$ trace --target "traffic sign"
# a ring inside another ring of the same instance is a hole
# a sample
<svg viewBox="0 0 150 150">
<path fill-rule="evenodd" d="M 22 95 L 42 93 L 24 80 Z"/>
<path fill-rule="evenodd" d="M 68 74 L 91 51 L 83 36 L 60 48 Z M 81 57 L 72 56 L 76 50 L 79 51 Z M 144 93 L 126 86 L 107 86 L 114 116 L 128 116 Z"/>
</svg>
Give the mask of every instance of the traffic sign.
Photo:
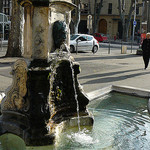
<svg viewBox="0 0 150 150">
<path fill-rule="evenodd" d="M 135 21 L 133 21 L 133 25 L 136 26 L 137 24 L 137 22 Z"/>
<path fill-rule="evenodd" d="M 92 15 L 88 15 L 87 18 L 87 27 L 88 29 L 92 29 Z"/>
</svg>

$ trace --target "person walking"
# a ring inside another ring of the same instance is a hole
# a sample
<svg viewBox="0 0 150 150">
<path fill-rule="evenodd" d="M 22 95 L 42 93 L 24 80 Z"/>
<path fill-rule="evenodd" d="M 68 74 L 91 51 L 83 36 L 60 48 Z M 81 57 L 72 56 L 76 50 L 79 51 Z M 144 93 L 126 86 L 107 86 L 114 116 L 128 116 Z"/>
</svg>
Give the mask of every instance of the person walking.
<svg viewBox="0 0 150 150">
<path fill-rule="evenodd" d="M 146 39 L 144 39 L 142 44 L 143 58 L 145 66 L 145 69 L 148 67 L 150 55 L 150 33 L 147 33 L 146 35 Z"/>
</svg>

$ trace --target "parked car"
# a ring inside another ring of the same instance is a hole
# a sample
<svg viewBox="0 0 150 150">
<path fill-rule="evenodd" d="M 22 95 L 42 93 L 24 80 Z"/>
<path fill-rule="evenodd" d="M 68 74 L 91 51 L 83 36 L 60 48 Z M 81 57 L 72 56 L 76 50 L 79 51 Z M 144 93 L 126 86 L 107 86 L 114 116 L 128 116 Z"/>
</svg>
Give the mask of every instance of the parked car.
<svg viewBox="0 0 150 150">
<path fill-rule="evenodd" d="M 82 34 L 74 34 L 70 36 L 70 52 L 75 52 L 76 50 L 79 51 L 93 51 L 91 52 L 96 53 L 98 51 L 99 47 L 99 43 L 92 35 Z"/>
<path fill-rule="evenodd" d="M 94 37 L 98 42 L 104 42 L 108 41 L 108 39 L 107 35 L 100 33 L 96 33 L 95 32 Z"/>
</svg>

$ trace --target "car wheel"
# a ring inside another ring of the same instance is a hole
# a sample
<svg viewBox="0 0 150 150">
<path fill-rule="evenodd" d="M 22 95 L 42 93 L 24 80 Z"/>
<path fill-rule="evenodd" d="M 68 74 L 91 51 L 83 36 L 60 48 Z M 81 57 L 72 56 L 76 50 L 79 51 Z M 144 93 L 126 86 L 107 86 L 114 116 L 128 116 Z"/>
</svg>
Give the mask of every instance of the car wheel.
<svg viewBox="0 0 150 150">
<path fill-rule="evenodd" d="M 98 47 L 96 46 L 94 46 L 92 50 L 93 53 L 96 53 L 98 51 Z"/>
<path fill-rule="evenodd" d="M 70 49 L 70 51 L 71 53 L 75 51 L 74 45 L 73 47 L 71 44 Z"/>
</svg>

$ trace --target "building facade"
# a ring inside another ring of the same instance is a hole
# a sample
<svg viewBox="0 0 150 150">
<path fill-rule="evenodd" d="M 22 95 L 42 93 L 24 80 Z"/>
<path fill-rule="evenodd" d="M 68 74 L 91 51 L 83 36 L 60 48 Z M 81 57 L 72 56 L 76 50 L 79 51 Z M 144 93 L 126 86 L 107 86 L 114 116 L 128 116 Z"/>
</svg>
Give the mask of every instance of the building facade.
<svg viewBox="0 0 150 150">
<path fill-rule="evenodd" d="M 12 6 L 12 0 L 2 0 L 3 4 L 2 2 L 2 13 L 3 13 L 8 16 L 9 20 L 10 19 Z"/>
<path fill-rule="evenodd" d="M 119 13 L 118 6 L 118 0 L 103 0 L 103 7 L 102 7 L 98 23 L 97 24 L 97 30 L 96 32 L 100 33 L 107 34 L 112 38 L 118 34 L 119 34 L 119 38 L 122 38 L 122 25 Z M 98 4 L 100 1 L 101 0 L 97 0 L 97 4 L 95 5 L 95 0 L 81 0 L 82 3 L 81 8 L 81 19 L 79 27 L 79 32 L 82 33 L 88 33 L 87 24 L 87 17 L 89 14 L 93 16 L 92 17 L 93 19 L 95 7 L 96 5 L 96 12 L 98 12 Z M 135 31 L 142 30 L 142 20 L 144 5 L 145 4 L 141 1 L 143 0 L 137 0 L 142 4 L 144 4 L 140 7 L 137 7 L 136 12 L 136 21 L 137 23 Z M 124 2 L 126 2 L 124 6 L 125 10 L 125 16 L 127 19 L 127 16 L 129 12 L 131 0 L 127 0 Z M 129 29 L 129 38 L 132 34 L 133 24 L 134 15 L 133 17 L 134 12 L 133 11 L 132 16 L 131 23 Z"/>
<path fill-rule="evenodd" d="M 0 8 L 0 39 L 4 40 L 8 40 L 9 33 L 10 27 L 10 25 L 11 21 L 10 23 L 11 15 L 11 8 L 12 10 L 11 0 L 2 0 L 0 4 L 1 5 Z"/>
</svg>

